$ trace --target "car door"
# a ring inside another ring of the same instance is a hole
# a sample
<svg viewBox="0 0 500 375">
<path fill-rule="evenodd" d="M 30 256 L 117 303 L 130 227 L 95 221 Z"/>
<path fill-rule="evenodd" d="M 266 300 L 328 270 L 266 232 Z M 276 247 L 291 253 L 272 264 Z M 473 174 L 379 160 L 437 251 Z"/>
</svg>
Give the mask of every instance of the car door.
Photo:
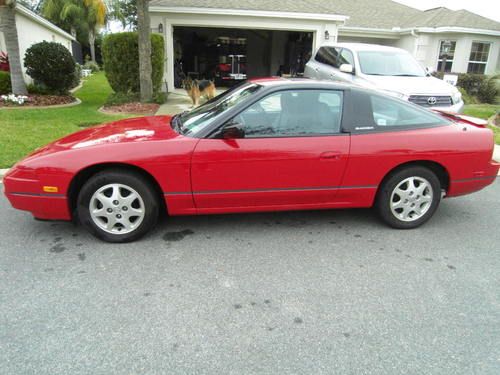
<svg viewBox="0 0 500 375">
<path fill-rule="evenodd" d="M 213 138 L 200 140 L 193 153 L 191 172 L 194 202 L 199 212 L 222 212 L 227 209 L 246 211 L 254 209 L 284 209 L 319 206 L 334 201 L 336 192 L 341 183 L 349 152 L 350 136 L 340 131 L 343 105 L 343 92 L 339 90 L 302 90 L 285 90 L 272 93 L 245 109 L 230 121 L 239 123 L 246 133 L 244 137 L 232 139 Z"/>
</svg>

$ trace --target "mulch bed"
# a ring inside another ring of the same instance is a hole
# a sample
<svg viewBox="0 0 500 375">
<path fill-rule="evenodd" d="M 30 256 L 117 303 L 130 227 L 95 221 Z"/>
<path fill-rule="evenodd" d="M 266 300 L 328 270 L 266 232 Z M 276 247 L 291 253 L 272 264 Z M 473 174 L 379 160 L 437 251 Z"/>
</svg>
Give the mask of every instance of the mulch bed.
<svg viewBox="0 0 500 375">
<path fill-rule="evenodd" d="M 154 115 L 160 106 L 161 105 L 153 103 L 149 103 L 131 102 L 133 103 L 128 103 L 117 105 L 110 106 L 106 106 L 102 108 L 103 111 L 109 113 L 129 113 L 133 114 Z"/>
<path fill-rule="evenodd" d="M 20 105 L 9 102 L 5 102 L 0 99 L 0 107 L 28 107 L 49 106 L 56 105 L 69 104 L 75 102 L 75 98 L 71 96 L 67 95 L 62 96 L 54 95 L 35 95 L 29 94 L 23 105 Z"/>
</svg>

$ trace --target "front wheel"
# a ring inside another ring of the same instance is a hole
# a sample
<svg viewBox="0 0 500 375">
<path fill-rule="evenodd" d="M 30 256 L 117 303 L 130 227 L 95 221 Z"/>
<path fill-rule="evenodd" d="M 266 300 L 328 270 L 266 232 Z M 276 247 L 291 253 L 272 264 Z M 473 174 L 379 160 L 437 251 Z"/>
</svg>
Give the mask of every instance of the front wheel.
<svg viewBox="0 0 500 375">
<path fill-rule="evenodd" d="M 441 195 L 441 190 L 440 181 L 434 173 L 425 167 L 420 167 L 416 166 L 403 169 L 389 177 L 382 185 L 377 197 L 376 207 L 381 218 L 389 225 L 395 228 L 402 229 L 408 229 L 415 228 L 421 225 L 431 218 L 440 203 Z"/>
<path fill-rule="evenodd" d="M 128 242 L 133 241 L 141 237 L 155 225 L 158 217 L 158 203 L 154 191 L 148 182 L 140 175 L 126 171 L 118 170 L 109 170 L 100 172 L 89 179 L 82 188 L 78 196 L 77 209 L 79 220 L 93 235 L 107 242 Z"/>
</svg>

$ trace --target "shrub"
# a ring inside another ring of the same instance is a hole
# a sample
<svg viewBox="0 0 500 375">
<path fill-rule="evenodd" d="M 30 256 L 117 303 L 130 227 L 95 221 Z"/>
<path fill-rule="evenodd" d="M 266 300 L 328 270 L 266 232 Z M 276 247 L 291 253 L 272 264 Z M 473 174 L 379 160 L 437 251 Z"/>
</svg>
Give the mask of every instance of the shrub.
<svg viewBox="0 0 500 375">
<path fill-rule="evenodd" d="M 488 103 L 493 104 L 496 102 L 497 98 L 500 94 L 500 91 L 497 85 L 496 77 L 491 77 L 483 79 L 478 89 L 477 94 L 478 99 L 483 103 Z"/>
<path fill-rule="evenodd" d="M 469 104 L 478 104 L 479 102 L 477 98 L 475 96 L 469 95 L 465 89 L 461 87 L 457 87 L 459 91 L 460 91 L 462 95 L 462 99 L 466 105 Z"/>
<path fill-rule="evenodd" d="M 11 88 L 11 81 L 10 72 L 0 71 L 0 95 L 3 95 L 11 93 L 12 89 Z"/>
<path fill-rule="evenodd" d="M 476 95 L 482 83 L 486 76 L 480 74 L 464 73 L 458 75 L 457 86 L 464 88 L 469 95 Z"/>
<path fill-rule="evenodd" d="M 54 93 L 54 91 L 50 89 L 45 86 L 39 84 L 31 83 L 27 85 L 27 90 L 29 94 L 40 95 L 50 95 Z"/>
<path fill-rule="evenodd" d="M 135 93 L 131 92 L 127 93 L 117 92 L 118 93 L 114 92 L 115 93 L 110 94 L 107 99 L 104 105 L 107 106 L 111 106 L 124 104 L 133 102 L 137 102 L 141 100 L 140 99 L 139 93 Z"/>
<path fill-rule="evenodd" d="M 99 65 L 95 62 L 91 61 L 87 61 L 83 66 L 83 69 L 89 69 L 93 72 L 91 73 L 99 72 L 100 70 L 100 69 Z"/>
<path fill-rule="evenodd" d="M 40 83 L 56 93 L 66 93 L 72 85 L 74 81 L 75 62 L 69 50 L 59 43 L 45 41 L 40 43 L 35 44 L 28 48 L 25 55 L 24 62 L 27 74 L 33 78 L 36 83 Z"/>
<path fill-rule="evenodd" d="M 128 93 L 132 92 L 136 93 L 140 91 L 139 75 L 138 42 L 138 34 L 135 32 L 126 32 L 107 35 L 103 41 L 102 50 L 104 65 L 104 70 L 107 78 L 112 88 L 115 92 Z M 157 93 L 161 87 L 163 75 L 164 47 L 164 42 L 163 37 L 159 34 L 151 34 L 152 54 L 151 52 L 153 92 Z"/>
</svg>

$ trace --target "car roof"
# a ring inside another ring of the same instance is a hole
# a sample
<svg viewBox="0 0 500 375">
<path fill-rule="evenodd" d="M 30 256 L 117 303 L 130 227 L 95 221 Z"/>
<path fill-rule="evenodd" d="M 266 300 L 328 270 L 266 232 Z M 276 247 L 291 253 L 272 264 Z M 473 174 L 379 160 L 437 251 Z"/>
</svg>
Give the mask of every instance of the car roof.
<svg viewBox="0 0 500 375">
<path fill-rule="evenodd" d="M 343 83 L 335 81 L 321 80 L 312 79 L 306 78 L 288 78 L 275 76 L 271 77 L 265 77 L 249 79 L 248 82 L 254 83 L 265 87 L 269 87 L 282 86 L 291 87 L 295 86 L 300 87 L 326 87 L 334 89 L 344 89 L 348 88 L 359 87 L 355 85 L 350 83 Z"/>
<path fill-rule="evenodd" d="M 327 46 L 336 47 L 340 47 L 347 48 L 353 51 L 401 51 L 408 52 L 404 50 L 396 47 L 394 47 L 381 45 L 364 43 L 335 43 L 337 44 L 326 45 L 320 46 L 323 47 L 329 47 Z"/>
</svg>

